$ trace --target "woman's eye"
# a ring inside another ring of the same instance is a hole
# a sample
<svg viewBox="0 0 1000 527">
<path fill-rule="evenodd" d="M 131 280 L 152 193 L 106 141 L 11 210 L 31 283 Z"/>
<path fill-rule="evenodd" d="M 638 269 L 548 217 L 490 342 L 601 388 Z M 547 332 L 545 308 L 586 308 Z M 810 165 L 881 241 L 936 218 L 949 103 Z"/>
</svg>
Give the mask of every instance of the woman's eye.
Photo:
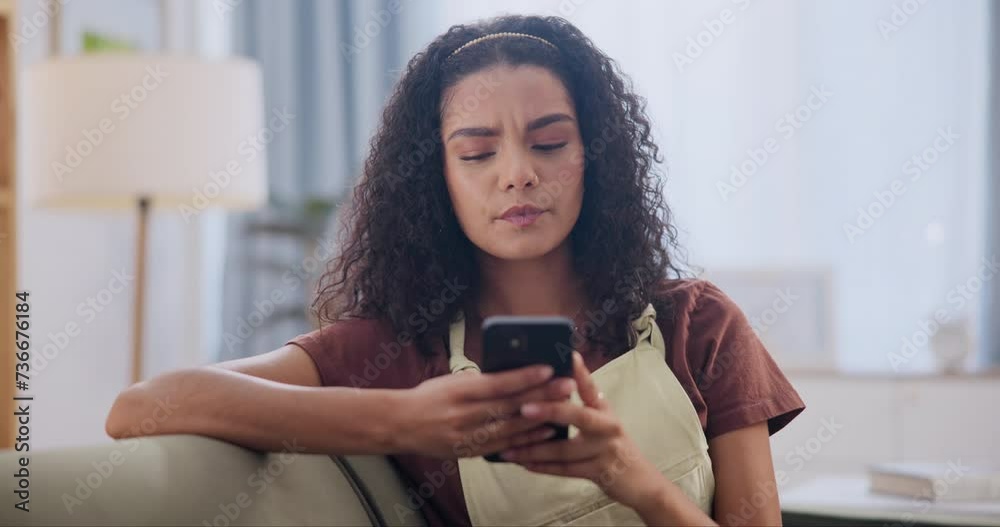
<svg viewBox="0 0 1000 527">
<path fill-rule="evenodd" d="M 560 143 L 542 144 L 534 145 L 533 147 L 534 149 L 546 152 L 553 151 L 566 146 L 567 142 L 562 142 Z"/>
<path fill-rule="evenodd" d="M 495 154 L 495 152 L 488 152 L 484 153 L 471 156 L 460 156 L 459 158 L 464 161 L 476 161 L 485 159 Z"/>
</svg>

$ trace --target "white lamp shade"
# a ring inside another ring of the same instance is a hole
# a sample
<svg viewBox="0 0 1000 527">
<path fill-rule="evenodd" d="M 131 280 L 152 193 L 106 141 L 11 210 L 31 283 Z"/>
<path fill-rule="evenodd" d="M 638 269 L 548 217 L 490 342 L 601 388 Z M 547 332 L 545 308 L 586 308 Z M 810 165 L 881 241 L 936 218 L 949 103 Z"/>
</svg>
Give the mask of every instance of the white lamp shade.
<svg viewBox="0 0 1000 527">
<path fill-rule="evenodd" d="M 51 59 L 28 68 L 21 77 L 19 117 L 23 130 L 20 164 L 27 192 L 36 205 L 70 207 L 134 207 L 138 198 L 149 197 L 152 205 L 186 207 L 198 210 L 213 206 L 243 210 L 259 206 L 267 200 L 266 145 L 277 132 L 265 128 L 260 70 L 253 61 L 242 59 L 214 61 L 179 56 L 109 53 Z M 277 115 L 272 121 L 281 126 Z"/>
</svg>

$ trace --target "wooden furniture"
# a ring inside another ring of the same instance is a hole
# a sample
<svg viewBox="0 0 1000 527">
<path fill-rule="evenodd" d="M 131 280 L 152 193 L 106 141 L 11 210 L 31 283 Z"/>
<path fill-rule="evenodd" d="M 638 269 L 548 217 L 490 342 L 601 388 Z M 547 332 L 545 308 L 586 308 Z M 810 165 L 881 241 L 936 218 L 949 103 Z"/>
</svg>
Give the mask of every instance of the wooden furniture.
<svg viewBox="0 0 1000 527">
<path fill-rule="evenodd" d="M 15 188 L 15 56 L 11 37 L 17 30 L 17 20 L 14 14 L 15 0 L 0 0 L 0 450 L 13 447 L 14 427 L 12 398 L 14 394 L 14 339 L 13 322 L 14 296 L 17 285 L 16 195 Z"/>
</svg>

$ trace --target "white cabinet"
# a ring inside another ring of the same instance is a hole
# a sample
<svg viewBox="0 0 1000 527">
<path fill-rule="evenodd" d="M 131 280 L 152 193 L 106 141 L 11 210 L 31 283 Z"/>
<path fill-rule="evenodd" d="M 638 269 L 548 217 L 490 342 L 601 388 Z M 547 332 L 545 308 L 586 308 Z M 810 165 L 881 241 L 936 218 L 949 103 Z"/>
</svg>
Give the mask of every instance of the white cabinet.
<svg viewBox="0 0 1000 527">
<path fill-rule="evenodd" d="M 983 379 L 965 381 L 955 380 L 920 384 L 912 381 L 901 383 L 898 388 L 902 416 L 901 423 L 902 450 L 901 455 L 905 460 L 942 460 L 957 461 L 960 457 L 963 462 L 992 461 L 1000 463 L 1000 378 L 989 382 Z"/>
<path fill-rule="evenodd" d="M 899 378 L 880 376 L 845 376 L 811 373 L 788 373 L 789 378 L 805 402 L 807 410 L 771 439 L 775 470 L 782 487 L 801 482 L 815 475 L 863 473 L 869 463 L 889 461 L 960 461 L 965 464 L 991 462 L 1000 463 L 1000 376 L 983 376 Z"/>
</svg>

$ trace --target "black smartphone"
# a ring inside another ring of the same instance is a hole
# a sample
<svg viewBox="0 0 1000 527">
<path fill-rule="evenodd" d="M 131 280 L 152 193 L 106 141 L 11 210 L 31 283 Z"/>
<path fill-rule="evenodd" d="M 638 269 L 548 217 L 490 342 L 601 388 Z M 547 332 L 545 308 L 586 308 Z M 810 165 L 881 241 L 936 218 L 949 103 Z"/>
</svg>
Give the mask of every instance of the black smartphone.
<svg viewBox="0 0 1000 527">
<path fill-rule="evenodd" d="M 502 371 L 540 364 L 547 364 L 553 368 L 555 377 L 573 377 L 571 339 L 573 332 L 573 325 L 571 320 L 565 317 L 553 316 L 513 316 L 505 315 L 488 317 L 482 323 L 483 347 L 483 371 L 487 373 Z M 549 440 L 564 440 L 568 438 L 568 426 L 554 423 L 548 423 L 557 431 Z M 496 453 L 483 456 L 488 462 L 506 462 Z"/>
</svg>

